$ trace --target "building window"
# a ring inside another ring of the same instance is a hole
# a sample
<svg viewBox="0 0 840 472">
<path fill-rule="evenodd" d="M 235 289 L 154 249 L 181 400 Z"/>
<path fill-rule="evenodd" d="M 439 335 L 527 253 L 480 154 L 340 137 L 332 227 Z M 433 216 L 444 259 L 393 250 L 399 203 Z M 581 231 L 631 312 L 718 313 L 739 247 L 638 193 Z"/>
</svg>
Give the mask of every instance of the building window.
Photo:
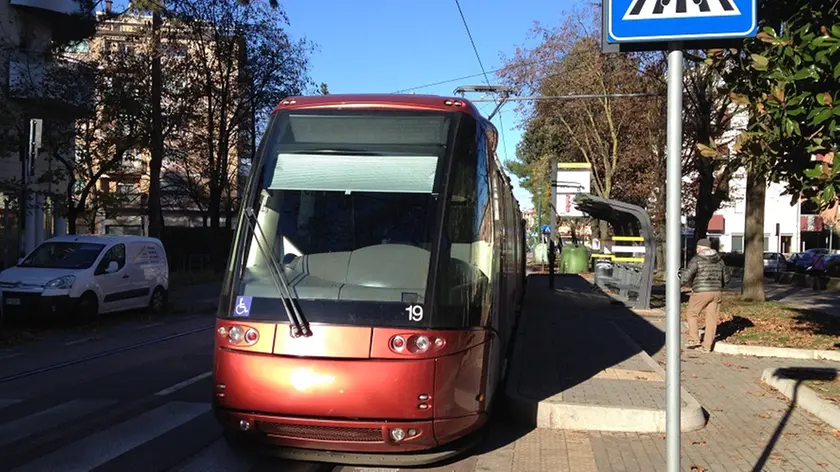
<svg viewBox="0 0 840 472">
<path fill-rule="evenodd" d="M 764 252 L 768 252 L 769 250 L 769 236 L 767 236 L 765 235 L 763 239 L 763 250 Z"/>
<path fill-rule="evenodd" d="M 738 253 L 743 253 L 744 249 L 744 235 L 733 235 L 731 245 L 732 245 L 731 252 Z"/>
</svg>

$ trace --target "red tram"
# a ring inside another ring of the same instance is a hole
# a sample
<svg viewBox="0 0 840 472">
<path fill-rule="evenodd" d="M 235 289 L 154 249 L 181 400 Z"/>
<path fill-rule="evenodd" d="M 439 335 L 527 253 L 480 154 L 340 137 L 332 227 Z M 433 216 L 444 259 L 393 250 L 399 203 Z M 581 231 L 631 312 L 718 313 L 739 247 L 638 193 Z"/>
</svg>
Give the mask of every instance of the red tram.
<svg viewBox="0 0 840 472">
<path fill-rule="evenodd" d="M 504 376 L 525 279 L 525 227 L 512 187 L 496 156 L 497 129 L 466 99 L 413 95 L 328 95 L 285 99 L 274 111 L 252 167 L 239 217 L 216 322 L 213 379 L 213 408 L 229 439 L 240 445 L 257 445 L 280 456 L 298 459 L 359 464 L 425 464 L 442 460 L 463 450 L 485 422 Z"/>
</svg>

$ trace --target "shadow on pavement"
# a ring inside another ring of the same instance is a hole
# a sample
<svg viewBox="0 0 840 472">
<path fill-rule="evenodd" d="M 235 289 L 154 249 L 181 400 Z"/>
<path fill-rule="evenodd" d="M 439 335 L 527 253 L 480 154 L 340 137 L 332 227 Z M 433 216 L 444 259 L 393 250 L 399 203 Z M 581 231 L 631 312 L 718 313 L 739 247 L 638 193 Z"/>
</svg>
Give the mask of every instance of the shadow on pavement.
<svg viewBox="0 0 840 472">
<path fill-rule="evenodd" d="M 632 377 L 626 381 L 633 382 L 634 373 L 651 371 L 650 359 L 644 355 L 661 349 L 665 341 L 664 333 L 624 305 L 618 304 L 601 290 L 578 275 L 556 275 L 554 291 L 548 288 L 548 276 L 532 275 L 529 279 L 516 345 L 510 380 L 515 394 L 528 400 L 530 411 L 520 411 L 527 417 L 518 419 L 532 425 L 536 424 L 537 404 L 545 399 L 562 397 L 562 403 L 592 404 L 603 406 L 647 407 L 652 408 L 664 407 L 664 395 L 659 395 L 653 382 L 636 381 L 636 388 L 651 389 L 651 395 L 634 396 L 619 387 L 613 391 L 609 391 L 616 379 L 594 378 L 607 369 L 619 369 Z M 632 328 L 633 336 L 626 334 L 625 325 Z"/>
<path fill-rule="evenodd" d="M 776 376 L 780 378 L 794 380 L 795 382 L 791 400 L 789 405 L 755 465 L 752 472 L 759 472 L 763 470 L 784 430 L 797 404 L 800 388 L 802 383 L 809 380 L 828 381 L 832 381 L 836 379 L 838 374 L 837 369 L 829 368 L 792 367 L 776 370 Z"/>
<path fill-rule="evenodd" d="M 747 318 L 739 316 L 735 316 L 731 319 L 718 324 L 716 341 L 722 341 L 748 328 L 755 326 L 753 322 Z"/>
</svg>

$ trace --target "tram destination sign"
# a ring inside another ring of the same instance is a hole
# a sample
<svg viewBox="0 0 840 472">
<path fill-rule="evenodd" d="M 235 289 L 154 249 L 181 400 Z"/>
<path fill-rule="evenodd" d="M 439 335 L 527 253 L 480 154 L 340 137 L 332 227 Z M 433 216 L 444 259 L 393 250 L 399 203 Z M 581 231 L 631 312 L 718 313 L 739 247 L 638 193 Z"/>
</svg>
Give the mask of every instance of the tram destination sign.
<svg viewBox="0 0 840 472">
<path fill-rule="evenodd" d="M 602 0 L 602 49 L 606 52 L 667 49 L 675 43 L 683 43 L 683 48 L 692 47 L 705 48 L 734 46 L 742 39 L 755 36 L 758 29 L 757 0 Z"/>
</svg>

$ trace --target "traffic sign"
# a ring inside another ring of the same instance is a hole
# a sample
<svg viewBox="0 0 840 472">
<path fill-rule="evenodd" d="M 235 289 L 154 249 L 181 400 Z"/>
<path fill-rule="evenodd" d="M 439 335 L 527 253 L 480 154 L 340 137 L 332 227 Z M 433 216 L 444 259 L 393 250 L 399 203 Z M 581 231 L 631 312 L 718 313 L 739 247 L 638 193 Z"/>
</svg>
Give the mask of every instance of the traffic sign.
<svg viewBox="0 0 840 472">
<path fill-rule="evenodd" d="M 546 224 L 542 226 L 542 233 L 546 235 L 550 235 L 551 231 L 551 226 L 548 224 Z"/>
<path fill-rule="evenodd" d="M 757 0 L 604 0 L 604 12 L 607 32 L 606 37 L 607 42 L 616 44 L 629 43 L 653 43 L 683 41 L 699 41 L 748 38 L 755 35 L 758 29 L 757 8 Z"/>
</svg>

